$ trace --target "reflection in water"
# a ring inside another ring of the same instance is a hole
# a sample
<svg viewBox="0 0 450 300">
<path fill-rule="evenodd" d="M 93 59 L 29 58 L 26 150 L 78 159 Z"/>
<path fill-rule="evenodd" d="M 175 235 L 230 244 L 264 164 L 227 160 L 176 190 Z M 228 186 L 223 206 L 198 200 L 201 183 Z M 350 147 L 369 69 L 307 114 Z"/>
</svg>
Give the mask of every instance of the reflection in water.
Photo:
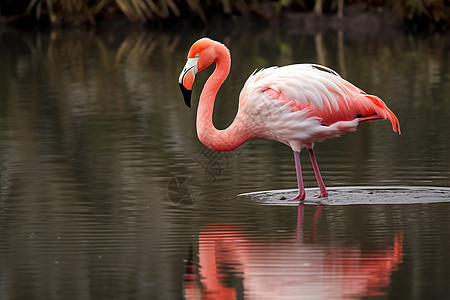
<svg viewBox="0 0 450 300">
<path fill-rule="evenodd" d="M 352 297 L 379 296 L 385 294 L 382 289 L 389 286 L 391 273 L 397 270 L 397 266 L 402 262 L 403 252 L 403 240 L 401 232 L 396 233 L 391 241 L 392 246 L 382 250 L 363 250 L 357 247 L 338 245 L 321 245 L 316 242 L 316 229 L 323 205 L 317 206 L 309 230 L 304 230 L 303 218 L 305 206 L 301 203 L 298 208 L 298 219 L 297 234 L 280 242 L 260 242 L 245 236 L 244 232 L 233 225 L 207 226 L 200 234 L 198 240 L 198 262 L 194 262 L 192 257 L 188 263 L 185 276 L 185 299 L 242 299 L 244 295 L 246 299 L 342 299 Z"/>
</svg>

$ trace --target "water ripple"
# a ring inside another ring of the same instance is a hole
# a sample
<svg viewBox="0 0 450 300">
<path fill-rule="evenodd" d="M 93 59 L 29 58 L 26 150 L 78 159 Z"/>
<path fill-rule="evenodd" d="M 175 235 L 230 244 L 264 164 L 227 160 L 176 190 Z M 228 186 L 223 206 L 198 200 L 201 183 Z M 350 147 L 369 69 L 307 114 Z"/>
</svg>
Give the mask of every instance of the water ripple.
<svg viewBox="0 0 450 300">
<path fill-rule="evenodd" d="M 320 200 L 312 196 L 318 194 L 318 188 L 306 188 L 307 197 L 305 200 L 305 204 L 347 205 L 372 204 L 410 204 L 427 203 L 450 202 L 450 187 L 407 186 L 349 186 L 345 187 L 334 187 L 328 188 L 329 196 Z M 297 195 L 297 189 L 287 189 L 283 190 L 278 190 L 254 192 L 241 194 L 238 196 L 244 196 L 265 205 L 287 205 L 294 206 L 298 205 L 298 201 L 289 201 Z"/>
</svg>

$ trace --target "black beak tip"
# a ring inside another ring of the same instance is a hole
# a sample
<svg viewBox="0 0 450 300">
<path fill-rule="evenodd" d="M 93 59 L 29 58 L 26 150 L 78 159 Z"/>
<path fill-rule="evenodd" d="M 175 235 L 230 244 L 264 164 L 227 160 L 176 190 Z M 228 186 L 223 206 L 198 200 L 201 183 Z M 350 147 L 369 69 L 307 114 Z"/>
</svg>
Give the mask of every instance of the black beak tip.
<svg viewBox="0 0 450 300">
<path fill-rule="evenodd" d="M 179 85 L 181 90 L 182 91 L 185 103 L 190 109 L 191 107 L 191 100 L 192 90 L 189 90 L 184 87 L 183 84 L 180 83 Z"/>
</svg>

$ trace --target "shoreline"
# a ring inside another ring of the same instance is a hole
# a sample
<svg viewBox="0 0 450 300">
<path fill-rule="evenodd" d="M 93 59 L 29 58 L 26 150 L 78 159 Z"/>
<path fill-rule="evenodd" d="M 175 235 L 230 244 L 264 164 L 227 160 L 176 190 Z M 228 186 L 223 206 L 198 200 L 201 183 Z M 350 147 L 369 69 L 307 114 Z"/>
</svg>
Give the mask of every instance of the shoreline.
<svg viewBox="0 0 450 300">
<path fill-rule="evenodd" d="M 272 11 L 268 10 L 257 14 L 237 15 L 231 15 L 217 12 L 208 23 L 199 17 L 173 18 L 135 23 L 130 23 L 126 16 L 117 12 L 102 14 L 94 19 L 82 14 L 66 15 L 57 15 L 55 20 L 52 24 L 48 16 L 44 16 L 38 21 L 30 15 L 10 16 L 0 16 L 0 27 L 7 28 L 12 28 L 24 31 L 49 30 L 58 29 L 68 30 L 73 29 L 89 29 L 93 28 L 104 29 L 124 28 L 155 29 L 166 31 L 192 29 L 248 30 L 271 27 L 278 27 L 293 33 L 313 34 L 318 32 L 331 31 L 344 31 L 351 34 L 360 35 L 370 35 L 385 34 L 391 32 L 450 32 L 450 24 L 445 23 L 440 25 L 430 22 L 426 23 L 418 21 L 406 21 L 400 15 L 389 8 L 375 7 L 363 3 L 345 5 L 343 17 L 339 18 L 336 14 L 328 14 L 318 15 L 311 11 L 304 12 L 294 11 L 286 11 L 277 15 Z"/>
</svg>

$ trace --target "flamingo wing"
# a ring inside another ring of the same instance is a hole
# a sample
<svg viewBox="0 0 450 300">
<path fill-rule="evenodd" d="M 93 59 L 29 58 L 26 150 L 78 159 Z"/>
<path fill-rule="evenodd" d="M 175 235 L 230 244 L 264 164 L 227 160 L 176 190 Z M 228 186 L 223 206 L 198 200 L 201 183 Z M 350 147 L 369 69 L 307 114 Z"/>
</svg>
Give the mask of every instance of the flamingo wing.
<svg viewBox="0 0 450 300">
<path fill-rule="evenodd" d="M 292 111 L 308 111 L 311 117 L 319 118 L 322 125 L 331 125 L 340 121 L 349 121 L 359 117 L 359 123 L 373 120 L 390 119 L 394 131 L 400 131 L 398 119 L 379 97 L 367 94 L 363 91 L 344 79 L 340 77 L 338 73 L 326 67 L 313 64 L 297 64 L 281 67 L 273 67 L 254 72 L 246 82 L 240 96 L 240 105 L 244 105 L 247 100 L 249 93 L 264 93 L 275 101 L 283 101 L 292 107 Z"/>
</svg>

